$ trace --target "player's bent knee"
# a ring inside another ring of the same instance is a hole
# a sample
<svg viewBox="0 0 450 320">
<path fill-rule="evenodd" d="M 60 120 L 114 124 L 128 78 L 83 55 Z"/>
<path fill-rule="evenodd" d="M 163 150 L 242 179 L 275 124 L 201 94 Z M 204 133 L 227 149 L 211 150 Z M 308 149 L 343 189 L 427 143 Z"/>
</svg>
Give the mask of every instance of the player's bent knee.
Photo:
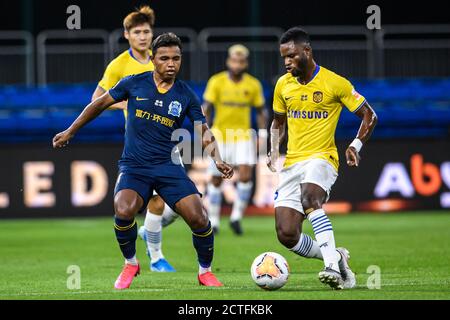
<svg viewBox="0 0 450 320">
<path fill-rule="evenodd" d="M 192 217 L 189 222 L 189 225 L 192 230 L 202 229 L 207 227 L 208 225 L 209 220 L 207 216 L 206 215 L 202 213 L 203 214 L 199 214 Z"/>
<path fill-rule="evenodd" d="M 277 226 L 276 229 L 277 233 L 277 237 L 280 243 L 284 245 L 285 247 L 289 249 L 293 247 L 297 244 L 299 237 L 299 232 L 292 228 L 293 227 Z"/>
<path fill-rule="evenodd" d="M 152 213 L 158 215 L 162 215 L 164 211 L 165 205 L 164 201 L 163 200 L 160 196 L 155 196 L 150 199 L 148 206 L 148 210 Z"/>
<path fill-rule="evenodd" d="M 240 176 L 239 179 L 240 182 L 245 183 L 251 182 L 251 180 L 252 176 L 250 175 L 242 175 L 244 176 Z"/>
<path fill-rule="evenodd" d="M 222 182 L 222 178 L 219 176 L 214 176 L 211 178 L 211 182 L 216 188 L 220 187 L 220 186 Z"/>
<path fill-rule="evenodd" d="M 114 200 L 114 204 L 115 214 L 118 218 L 126 220 L 132 220 L 138 212 L 142 205 L 140 200 L 139 202 L 139 198 L 135 197 L 124 196 L 117 194 Z"/>
<path fill-rule="evenodd" d="M 304 194 L 306 195 L 302 195 L 302 197 L 301 202 L 303 207 L 306 214 L 307 214 L 311 213 L 307 211 L 312 211 L 318 209 L 322 207 L 322 201 L 321 201 L 314 196 L 310 194 Z"/>
<path fill-rule="evenodd" d="M 252 177 L 252 167 L 250 166 L 244 165 L 246 166 L 240 166 L 239 169 L 239 181 L 243 183 L 247 183 L 251 181 Z"/>
<path fill-rule="evenodd" d="M 131 206 L 125 205 L 117 205 L 115 208 L 115 214 L 118 218 L 126 220 L 132 220 L 135 216 L 137 213 L 138 209 L 135 208 Z"/>
</svg>

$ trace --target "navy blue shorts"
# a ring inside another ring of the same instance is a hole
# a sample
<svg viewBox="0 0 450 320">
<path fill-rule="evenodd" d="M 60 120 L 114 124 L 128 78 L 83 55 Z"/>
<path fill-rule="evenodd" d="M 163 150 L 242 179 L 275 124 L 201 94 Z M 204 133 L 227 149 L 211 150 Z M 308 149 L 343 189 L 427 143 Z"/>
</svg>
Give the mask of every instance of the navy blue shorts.
<svg viewBox="0 0 450 320">
<path fill-rule="evenodd" d="M 141 196 L 144 201 L 144 206 L 139 210 L 139 214 L 145 210 L 150 199 L 153 195 L 154 189 L 162 199 L 174 210 L 177 202 L 183 198 L 192 194 L 197 194 L 202 195 L 187 175 L 185 169 L 179 165 L 171 164 L 169 165 L 156 165 L 149 169 L 144 170 L 140 169 L 121 166 L 119 170 L 119 175 L 115 186 L 114 195 L 116 195 L 120 190 L 129 189 L 136 191 Z"/>
</svg>

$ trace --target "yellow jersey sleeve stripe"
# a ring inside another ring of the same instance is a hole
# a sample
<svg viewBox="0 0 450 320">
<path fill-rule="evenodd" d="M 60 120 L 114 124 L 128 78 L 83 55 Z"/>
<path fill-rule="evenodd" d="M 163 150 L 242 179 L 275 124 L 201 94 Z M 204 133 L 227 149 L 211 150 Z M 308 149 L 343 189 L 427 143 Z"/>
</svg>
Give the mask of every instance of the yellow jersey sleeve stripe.
<svg viewBox="0 0 450 320">
<path fill-rule="evenodd" d="M 351 112 L 353 113 L 357 112 L 366 102 L 366 99 L 364 99 L 360 105 L 353 111 Z"/>
</svg>

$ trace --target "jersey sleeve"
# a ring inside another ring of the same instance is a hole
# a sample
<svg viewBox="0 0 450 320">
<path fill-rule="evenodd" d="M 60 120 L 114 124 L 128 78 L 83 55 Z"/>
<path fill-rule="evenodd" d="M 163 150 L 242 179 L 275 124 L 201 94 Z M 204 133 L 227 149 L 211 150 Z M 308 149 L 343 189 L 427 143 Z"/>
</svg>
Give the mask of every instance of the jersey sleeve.
<svg viewBox="0 0 450 320">
<path fill-rule="evenodd" d="M 256 80 L 255 85 L 255 93 L 254 97 L 253 106 L 256 108 L 261 108 L 263 107 L 265 103 L 265 99 L 262 85 L 260 81 Z"/>
<path fill-rule="evenodd" d="M 284 81 L 280 78 L 277 82 L 277 83 L 274 90 L 273 104 L 273 108 L 274 112 L 281 114 L 285 114 L 286 112 L 286 106 L 284 98 L 282 96 L 282 89 Z"/>
<path fill-rule="evenodd" d="M 210 78 L 207 84 L 205 91 L 203 95 L 203 99 L 213 104 L 217 103 L 218 97 L 218 93 L 217 78 L 214 76 Z"/>
<path fill-rule="evenodd" d="M 106 91 L 107 91 L 116 85 L 122 77 L 117 67 L 117 65 L 113 60 L 107 67 L 104 73 L 103 77 L 97 85 Z"/>
<path fill-rule="evenodd" d="M 201 107 L 201 103 L 199 99 L 195 93 L 191 89 L 190 92 L 190 100 L 188 109 L 187 114 L 188 118 L 193 122 L 197 122 L 206 123 L 206 119 L 204 115 Z"/>
<path fill-rule="evenodd" d="M 133 81 L 133 76 L 129 76 L 120 80 L 113 88 L 108 91 L 112 98 L 117 102 L 126 100 L 129 98 L 129 94 Z"/>
<path fill-rule="evenodd" d="M 348 110 L 352 112 L 356 112 L 364 103 L 366 101 L 365 98 L 356 91 L 351 83 L 347 79 L 340 77 L 336 83 L 336 94 L 342 104 L 346 106 Z"/>
</svg>

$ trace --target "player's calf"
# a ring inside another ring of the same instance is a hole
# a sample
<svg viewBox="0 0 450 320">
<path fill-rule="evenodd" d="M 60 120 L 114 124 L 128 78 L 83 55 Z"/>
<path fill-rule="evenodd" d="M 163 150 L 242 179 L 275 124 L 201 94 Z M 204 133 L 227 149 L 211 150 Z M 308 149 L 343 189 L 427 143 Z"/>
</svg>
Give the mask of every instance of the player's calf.
<svg viewBox="0 0 450 320">
<path fill-rule="evenodd" d="M 183 217 L 190 227 L 192 231 L 192 238 L 194 247 L 197 253 L 197 257 L 199 265 L 199 275 L 198 279 L 201 284 L 209 286 L 217 286 L 218 282 L 211 280 L 213 278 L 206 274 L 211 274 L 215 280 L 215 276 L 211 272 L 211 268 L 214 252 L 214 233 L 206 212 L 203 209 L 200 199 L 198 195 L 190 195 L 177 202 L 176 209 Z M 210 279 L 211 281 L 206 280 L 204 279 Z"/>
<path fill-rule="evenodd" d="M 297 244 L 299 239 L 299 235 L 298 228 L 295 227 L 290 225 L 278 225 L 277 223 L 276 229 L 277 237 L 280 243 L 288 249 L 293 247 Z"/>
<path fill-rule="evenodd" d="M 114 231 L 121 251 L 126 261 L 126 265 L 138 266 L 138 262 L 136 258 L 136 245 L 137 233 L 138 233 L 136 220 L 134 218 L 135 215 L 142 206 L 143 201 L 136 192 L 130 189 L 122 190 L 117 193 L 114 200 L 114 208 L 116 214 L 114 220 Z"/>
</svg>

